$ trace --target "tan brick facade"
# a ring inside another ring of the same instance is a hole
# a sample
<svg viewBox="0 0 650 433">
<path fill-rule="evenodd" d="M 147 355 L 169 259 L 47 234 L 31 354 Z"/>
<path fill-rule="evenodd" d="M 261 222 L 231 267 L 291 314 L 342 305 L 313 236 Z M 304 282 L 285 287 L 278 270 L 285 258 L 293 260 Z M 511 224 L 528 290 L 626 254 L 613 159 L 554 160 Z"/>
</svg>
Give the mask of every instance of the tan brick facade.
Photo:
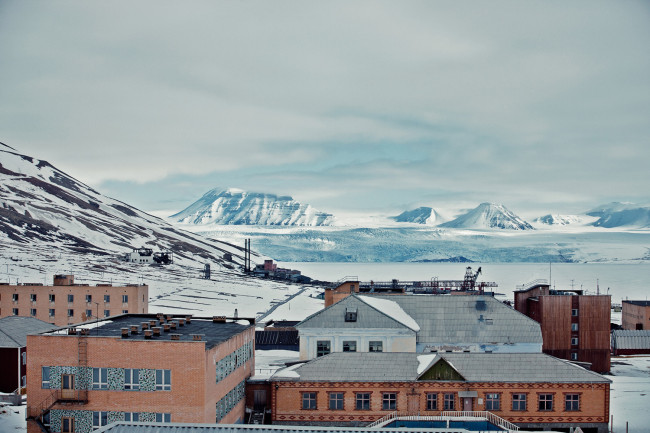
<svg viewBox="0 0 650 433">
<path fill-rule="evenodd" d="M 94 286 L 73 284 L 72 276 L 65 276 L 69 278 L 55 278 L 55 285 L 51 286 L 25 284 L 21 285 L 0 285 L 0 318 L 13 315 L 34 317 L 40 320 L 60 326 L 83 322 L 120 314 L 131 313 L 148 314 L 148 286 L 135 284 L 124 286 L 100 285 Z"/>
<path fill-rule="evenodd" d="M 622 328 L 626 330 L 650 330 L 650 302 L 646 301 L 628 301 L 624 300 L 622 303 Z"/>
</svg>

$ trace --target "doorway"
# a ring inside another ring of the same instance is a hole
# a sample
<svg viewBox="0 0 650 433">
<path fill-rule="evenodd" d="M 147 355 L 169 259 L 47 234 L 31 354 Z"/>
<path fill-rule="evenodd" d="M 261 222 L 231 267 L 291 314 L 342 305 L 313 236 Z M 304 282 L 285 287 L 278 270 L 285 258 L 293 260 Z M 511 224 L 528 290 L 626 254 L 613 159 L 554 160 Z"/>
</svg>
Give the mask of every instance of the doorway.
<svg viewBox="0 0 650 433">
<path fill-rule="evenodd" d="M 463 406 L 462 410 L 468 412 L 469 412 L 473 410 L 473 398 L 471 397 L 464 397 L 463 400 Z"/>
<path fill-rule="evenodd" d="M 75 395 L 74 378 L 74 374 L 63 374 L 61 377 L 61 399 L 74 399 Z"/>
</svg>

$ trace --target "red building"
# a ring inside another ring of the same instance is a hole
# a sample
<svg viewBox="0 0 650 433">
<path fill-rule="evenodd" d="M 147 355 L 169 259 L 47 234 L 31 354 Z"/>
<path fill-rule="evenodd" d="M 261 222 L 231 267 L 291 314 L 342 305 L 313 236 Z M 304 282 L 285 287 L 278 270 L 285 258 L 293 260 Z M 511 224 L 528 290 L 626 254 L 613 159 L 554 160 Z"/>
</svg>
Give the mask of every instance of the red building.
<svg viewBox="0 0 650 433">
<path fill-rule="evenodd" d="M 543 342 L 543 352 L 556 357 L 579 362 L 589 363 L 592 370 L 598 372 L 608 372 L 610 368 L 610 343 L 611 297 L 607 295 L 584 295 L 582 290 L 559 291 L 550 289 L 549 285 L 545 283 L 536 283 L 515 292 L 515 307 L 518 311 L 539 322 L 541 326 Z"/>
<path fill-rule="evenodd" d="M 624 300 L 622 303 L 622 328 L 625 330 L 650 330 L 650 301 L 644 301 Z"/>
</svg>

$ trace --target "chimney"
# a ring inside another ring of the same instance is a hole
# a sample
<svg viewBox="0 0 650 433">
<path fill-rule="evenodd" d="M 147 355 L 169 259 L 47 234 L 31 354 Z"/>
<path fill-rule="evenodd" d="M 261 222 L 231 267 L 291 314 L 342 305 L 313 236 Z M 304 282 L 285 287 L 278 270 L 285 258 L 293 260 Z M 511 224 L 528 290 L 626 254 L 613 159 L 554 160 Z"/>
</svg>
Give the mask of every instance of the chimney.
<svg viewBox="0 0 650 433">
<path fill-rule="evenodd" d="M 138 334 L 138 326 L 136 325 L 132 325 L 130 326 L 131 334 L 136 335 L 134 334 Z"/>
<path fill-rule="evenodd" d="M 147 330 L 149 327 L 149 322 L 141 322 L 142 331 L 143 330 Z"/>
<path fill-rule="evenodd" d="M 156 316 L 157 318 L 160 322 L 164 322 L 165 321 L 165 317 L 162 313 L 158 313 Z"/>
<path fill-rule="evenodd" d="M 128 338 L 129 332 L 129 328 L 121 328 L 121 337 L 124 338 Z"/>
<path fill-rule="evenodd" d="M 161 334 L 161 328 L 159 327 L 152 327 L 153 335 L 154 336 L 160 336 Z"/>
<path fill-rule="evenodd" d="M 238 309 L 235 309 L 234 312 L 234 318 L 237 319 L 238 317 Z"/>
<path fill-rule="evenodd" d="M 145 329 L 147 330 L 144 330 L 144 338 L 147 339 L 151 339 L 153 335 L 153 331 L 149 329 Z"/>
<path fill-rule="evenodd" d="M 185 321 L 186 319 L 186 324 L 190 325 L 189 324 L 191 323 L 192 315 L 187 315 Z"/>
<path fill-rule="evenodd" d="M 177 319 L 179 327 L 180 326 L 184 326 L 185 324 L 185 319 L 183 318 L 178 318 L 180 319 Z"/>
<path fill-rule="evenodd" d="M 170 334 L 171 340 L 180 340 L 180 334 Z"/>
<path fill-rule="evenodd" d="M 68 328 L 68 335 L 76 335 L 77 333 L 77 332 L 76 328 Z"/>
<path fill-rule="evenodd" d="M 157 325 L 157 320 L 149 320 L 149 322 L 148 322 L 151 328 L 152 327 L 153 327 Z"/>
<path fill-rule="evenodd" d="M 201 341 L 202 339 L 203 334 L 191 334 L 193 341 Z"/>
<path fill-rule="evenodd" d="M 166 318 L 167 321 L 169 322 L 173 320 L 173 316 L 171 315 L 167 315 Z"/>
<path fill-rule="evenodd" d="M 213 323 L 225 323 L 226 321 L 226 317 L 224 316 L 213 316 Z"/>
<path fill-rule="evenodd" d="M 163 328 L 164 332 L 170 332 L 170 324 L 166 323 L 164 325 L 163 323 Z"/>
<path fill-rule="evenodd" d="M 177 328 L 177 323 L 175 321 L 171 321 L 170 323 L 171 329 L 175 329 L 174 330 Z"/>
</svg>

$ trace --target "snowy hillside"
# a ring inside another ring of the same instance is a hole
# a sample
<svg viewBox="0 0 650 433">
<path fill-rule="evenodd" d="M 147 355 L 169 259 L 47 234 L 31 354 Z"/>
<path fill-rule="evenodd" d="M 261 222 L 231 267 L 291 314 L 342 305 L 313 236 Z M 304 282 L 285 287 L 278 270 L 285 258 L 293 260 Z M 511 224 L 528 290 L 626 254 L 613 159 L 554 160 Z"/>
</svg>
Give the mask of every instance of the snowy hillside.
<svg viewBox="0 0 650 433">
<path fill-rule="evenodd" d="M 598 217 L 598 220 L 593 223 L 594 226 L 608 228 L 624 227 L 639 228 L 650 228 L 650 206 L 640 206 L 635 204 L 614 202 L 609 204 L 597 207 L 587 212 L 588 216 Z"/>
<path fill-rule="evenodd" d="M 391 218 L 398 222 L 407 222 L 428 225 L 437 225 L 444 221 L 439 214 L 431 207 L 420 207 L 415 209 L 403 212 L 399 215 Z"/>
<path fill-rule="evenodd" d="M 322 226 L 331 225 L 334 216 L 316 210 L 309 205 L 300 203 L 288 196 L 278 196 L 271 194 L 248 192 L 236 189 L 221 190 L 213 189 L 205 194 L 198 200 L 182 211 L 169 217 L 179 223 L 202 225 L 261 225 L 284 226 Z"/>
<path fill-rule="evenodd" d="M 124 203 L 105 196 L 56 168 L 46 161 L 20 154 L 2 143 L 0 147 L 0 247 L 10 249 L 51 249 L 56 252 L 63 251 L 116 256 L 143 246 L 156 250 L 172 250 L 176 259 L 195 258 L 222 263 L 224 253 L 230 253 L 235 261 L 241 262 L 243 258 L 242 248 L 206 238 L 180 230 L 159 218 L 150 215 Z"/>
<path fill-rule="evenodd" d="M 570 226 L 583 225 L 593 221 L 595 218 L 582 215 L 566 215 L 552 214 L 548 214 L 537 218 L 532 221 L 534 223 L 545 226 Z"/>
<path fill-rule="evenodd" d="M 441 224 L 440 227 L 453 228 L 490 229 L 521 230 L 533 230 L 531 225 L 500 204 L 486 203 L 482 203 L 477 207 L 451 221 Z"/>
</svg>

